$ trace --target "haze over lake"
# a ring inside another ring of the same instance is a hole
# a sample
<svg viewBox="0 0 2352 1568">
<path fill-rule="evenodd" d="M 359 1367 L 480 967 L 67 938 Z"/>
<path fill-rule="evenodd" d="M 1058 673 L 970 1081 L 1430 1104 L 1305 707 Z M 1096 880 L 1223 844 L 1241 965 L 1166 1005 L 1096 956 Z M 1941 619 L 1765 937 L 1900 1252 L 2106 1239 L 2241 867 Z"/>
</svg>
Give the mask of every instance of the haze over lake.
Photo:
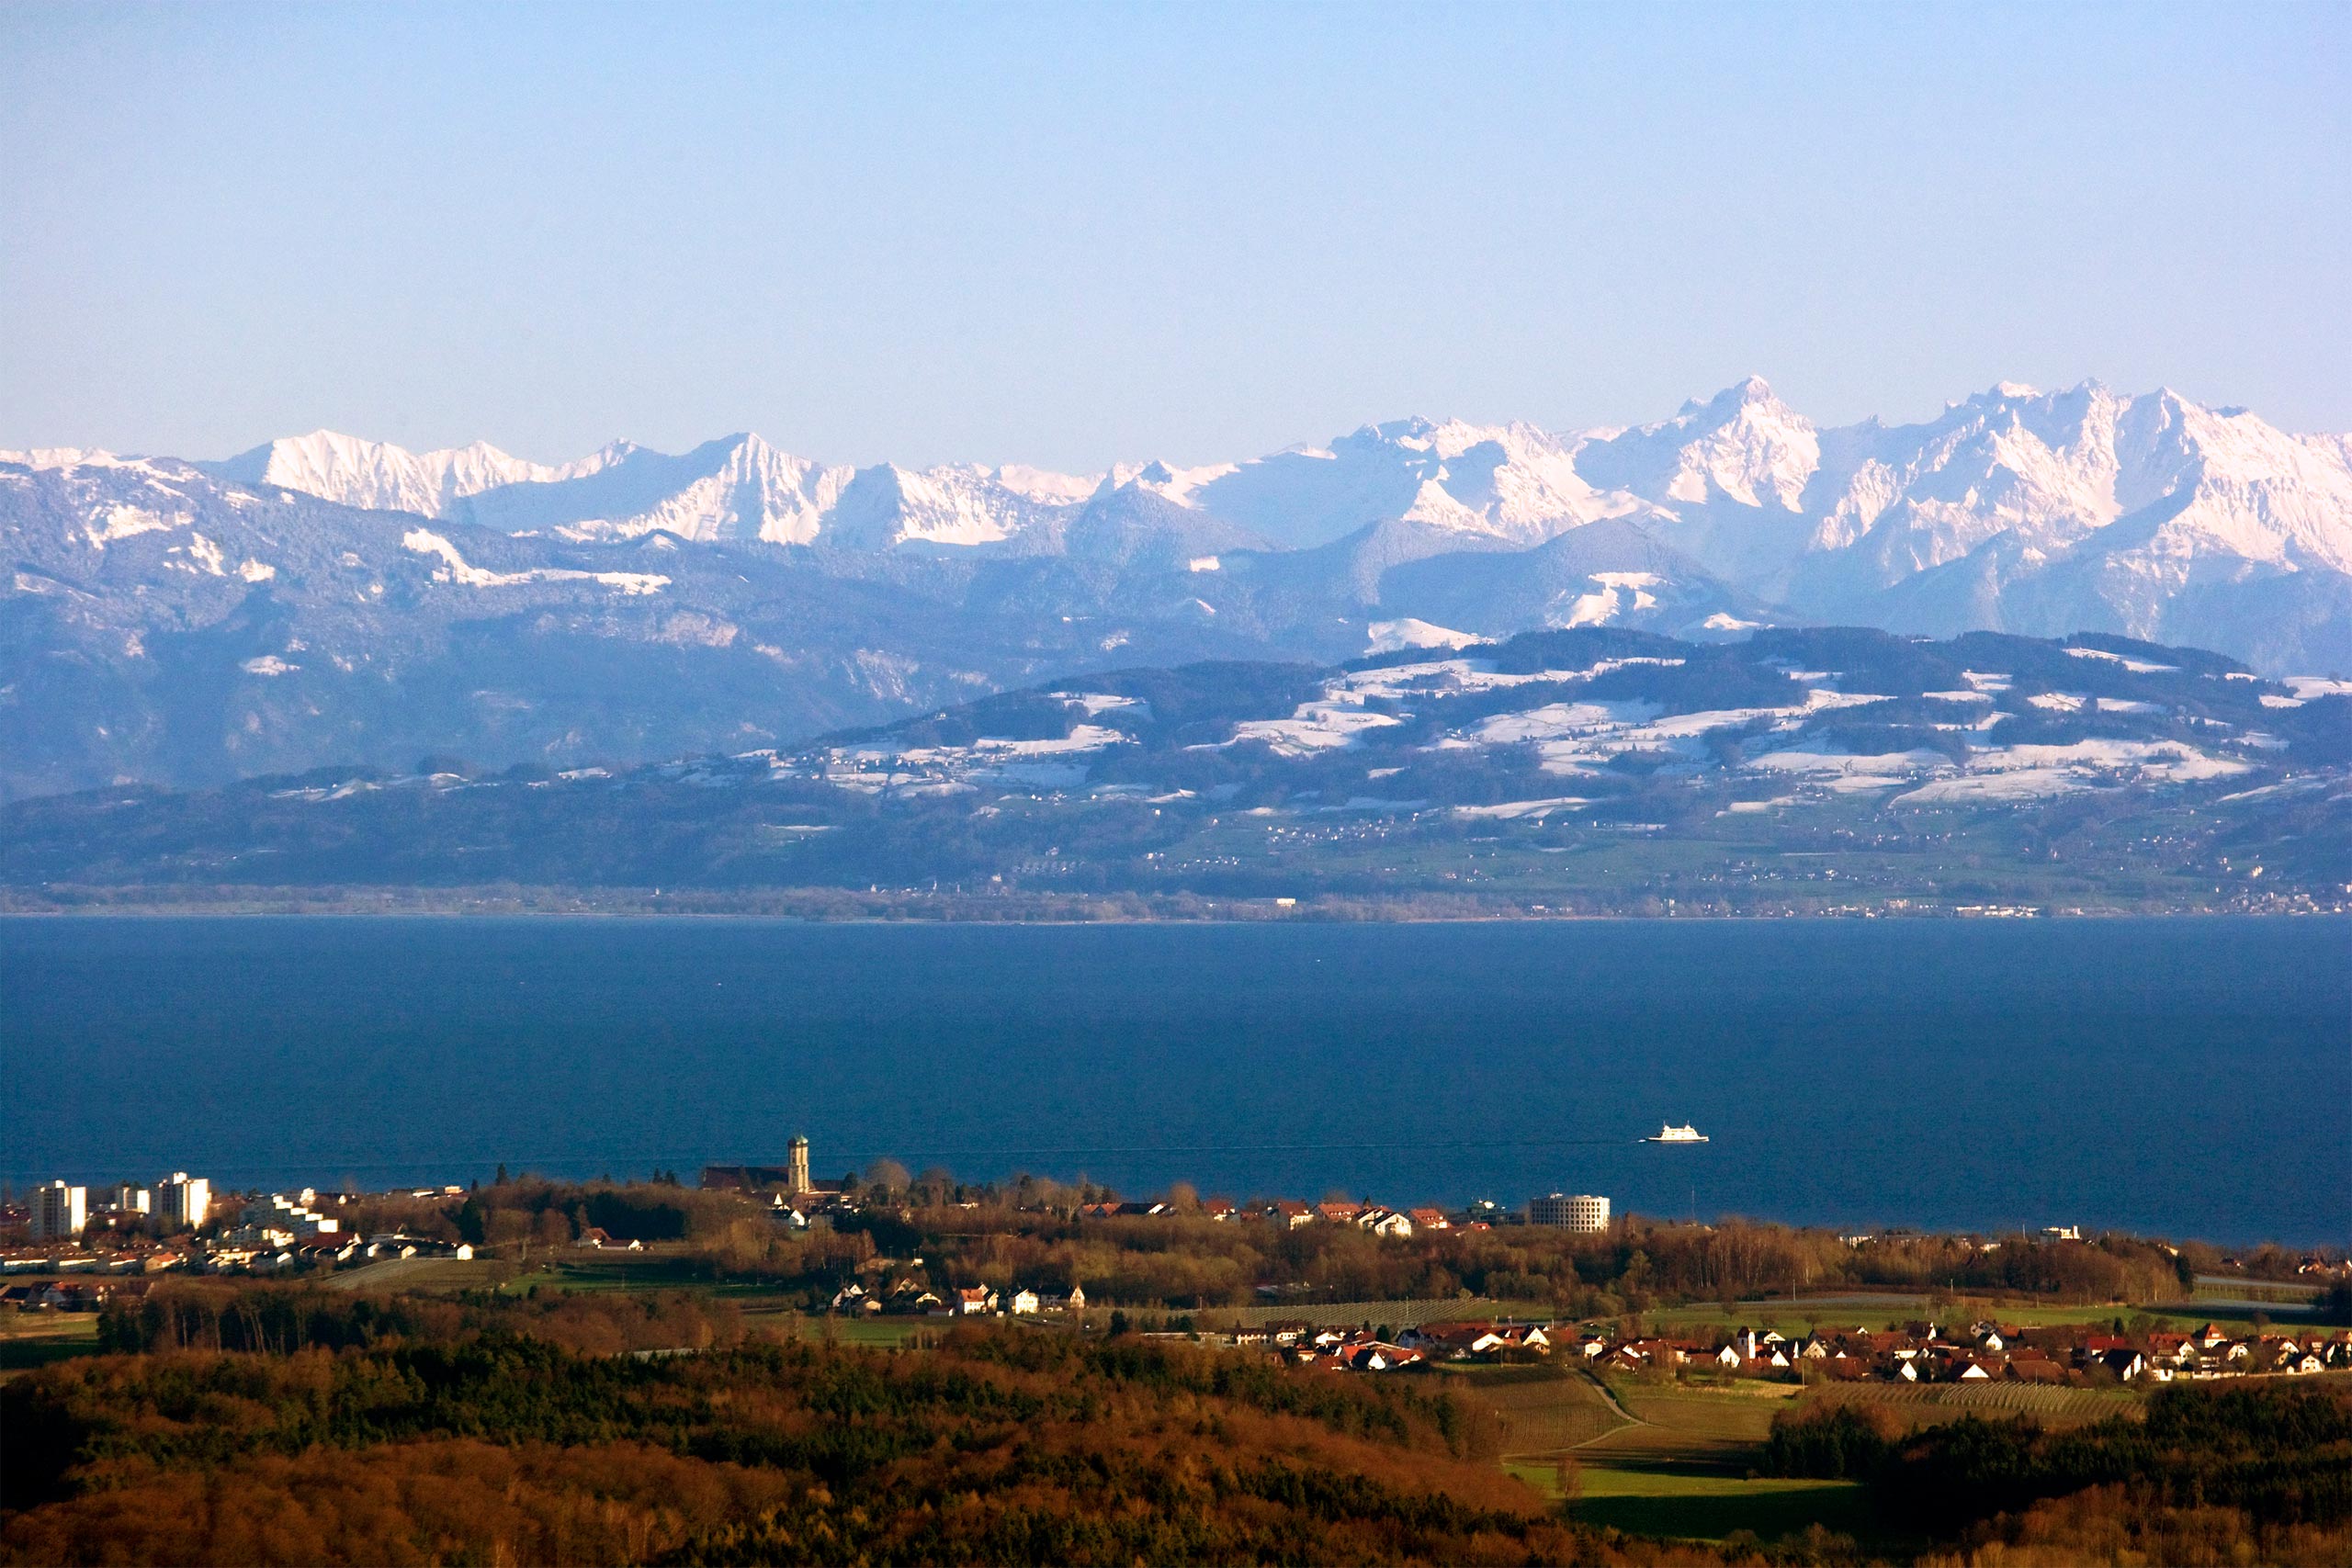
<svg viewBox="0 0 2352 1568">
<path fill-rule="evenodd" d="M 786 1138 L 806 1131 L 824 1176 L 886 1156 L 975 1178 L 1083 1174 L 1135 1195 L 1187 1179 L 1207 1192 L 1318 1197 L 1334 1188 L 1400 1203 L 1590 1190 L 1652 1215 L 1736 1213 L 1815 1224 L 1999 1229 L 2062 1223 L 2231 1241 L 2339 1242 L 2352 1231 L 2352 923 L 2337 920 L 1593 922 L 1523 924 L 1036 927 L 806 925 L 760 920 L 265 919 L 0 921 L 8 1180 L 104 1180 L 185 1168 L 236 1187 L 468 1181 L 506 1165 L 571 1178 L 782 1158 Z M 1636 1143 L 1665 1121 L 1696 1122 L 1709 1145 L 1668 1149 Z"/>
</svg>

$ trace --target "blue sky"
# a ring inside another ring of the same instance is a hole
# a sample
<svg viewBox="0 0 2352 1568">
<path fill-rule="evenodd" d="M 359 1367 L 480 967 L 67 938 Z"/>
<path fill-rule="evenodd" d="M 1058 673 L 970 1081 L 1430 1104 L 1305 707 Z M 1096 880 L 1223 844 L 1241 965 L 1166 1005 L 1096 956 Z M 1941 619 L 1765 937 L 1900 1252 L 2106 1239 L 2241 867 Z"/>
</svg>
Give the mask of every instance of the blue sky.
<svg viewBox="0 0 2352 1568">
<path fill-rule="evenodd" d="M 2352 6 L 2293 6 L 763 7 L 63 6 L 0 7 L 0 446 L 76 444 L 210 457 L 324 424 L 422 447 L 484 438 L 531 458 L 563 459 L 618 435 L 672 448 L 743 427 L 826 461 L 1019 460 L 1084 470 L 1117 458 L 1227 459 L 1412 412 L 1572 426 L 1652 419 L 1754 370 L 1816 420 L 1916 419 L 1999 379 L 2174 387 L 2306 431 L 2352 428 Z"/>
</svg>

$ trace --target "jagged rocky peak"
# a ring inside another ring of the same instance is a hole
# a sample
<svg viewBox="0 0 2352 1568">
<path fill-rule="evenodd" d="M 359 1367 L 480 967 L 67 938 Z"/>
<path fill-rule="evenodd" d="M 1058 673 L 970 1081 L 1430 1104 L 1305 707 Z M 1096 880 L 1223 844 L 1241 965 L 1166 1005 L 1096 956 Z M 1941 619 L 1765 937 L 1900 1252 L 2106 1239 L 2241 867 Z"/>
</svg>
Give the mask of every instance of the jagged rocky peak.
<svg viewBox="0 0 2352 1568">
<path fill-rule="evenodd" d="M 1620 432 L 1589 435 L 1575 450 L 1576 469 L 1589 483 L 1606 489 L 1623 489 L 1661 506 L 1707 506 L 1724 500 L 1742 506 L 1802 511 L 1806 487 L 1821 462 L 1821 442 L 1815 423 L 1782 402 L 1761 377 L 1750 376 L 1704 401 L 1691 400 L 1670 420 Z"/>
</svg>

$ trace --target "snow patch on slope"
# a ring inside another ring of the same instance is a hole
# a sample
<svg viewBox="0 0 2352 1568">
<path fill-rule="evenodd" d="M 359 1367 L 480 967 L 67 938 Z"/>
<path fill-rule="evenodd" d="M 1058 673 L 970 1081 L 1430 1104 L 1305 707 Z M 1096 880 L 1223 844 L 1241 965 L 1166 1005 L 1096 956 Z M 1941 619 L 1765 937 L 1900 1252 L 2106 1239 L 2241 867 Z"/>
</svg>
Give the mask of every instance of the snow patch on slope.
<svg viewBox="0 0 2352 1568">
<path fill-rule="evenodd" d="M 669 585 L 671 579 L 662 575 L 613 571 L 597 572 L 559 568 L 536 568 L 515 572 L 499 572 L 469 565 L 450 540 L 424 529 L 411 529 L 401 536 L 401 547 L 411 552 L 437 558 L 445 564 L 434 570 L 434 580 L 479 589 L 517 586 L 537 581 L 589 581 L 617 589 L 627 595 L 651 594 Z"/>
<path fill-rule="evenodd" d="M 1433 648 L 1458 649 L 1483 641 L 1474 634 L 1460 632 L 1425 621 L 1408 617 L 1392 620 L 1377 621 L 1369 624 L 1366 654 L 1381 654 L 1412 649 Z"/>
</svg>

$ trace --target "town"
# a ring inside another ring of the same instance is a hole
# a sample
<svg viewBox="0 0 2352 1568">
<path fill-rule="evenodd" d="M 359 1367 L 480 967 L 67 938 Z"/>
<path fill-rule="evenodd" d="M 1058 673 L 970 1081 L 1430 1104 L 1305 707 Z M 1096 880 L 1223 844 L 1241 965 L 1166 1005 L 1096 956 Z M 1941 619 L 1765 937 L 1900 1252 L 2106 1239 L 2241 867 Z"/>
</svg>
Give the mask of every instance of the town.
<svg viewBox="0 0 2352 1568">
<path fill-rule="evenodd" d="M 256 1192 L 215 1198 L 210 1179 L 177 1171 L 145 1187 L 126 1180 L 99 1190 L 94 1203 L 90 1188 L 55 1179 L 0 1205 L 0 1238 L 22 1235 L 22 1244 L 0 1245 L 0 1275 L 57 1276 L 39 1285 L 0 1285 L 0 1306 L 94 1311 L 115 1300 L 137 1299 L 153 1277 L 167 1274 L 290 1274 L 380 1259 L 434 1256 L 470 1259 L 475 1248 L 466 1242 L 385 1232 L 362 1235 L 347 1226 L 340 1212 L 359 1204 L 356 1193 Z M 425 1201 L 462 1198 L 464 1188 L 452 1187 L 411 1190 L 398 1196 Z"/>
<path fill-rule="evenodd" d="M 527 1216 L 503 1166 L 490 1189 L 453 1183 L 376 1192 L 222 1192 L 188 1172 L 92 1190 L 56 1179 L 0 1207 L 0 1305 L 23 1313 L 92 1312 L 139 1303 L 170 1277 L 228 1275 L 410 1283 L 431 1276 L 385 1273 L 380 1266 L 417 1259 L 484 1264 L 510 1280 L 582 1256 L 692 1249 L 695 1227 L 729 1226 L 732 1254 L 750 1274 L 794 1247 L 801 1306 L 810 1315 L 865 1320 L 1005 1318 L 1035 1325 L 1182 1337 L 1334 1372 L 1395 1374 L 1456 1364 L 1540 1363 L 1613 1375 L 1796 1383 L 2023 1384 L 2105 1387 L 2352 1370 L 2352 1330 L 2300 1319 L 2324 1300 L 2352 1296 L 2352 1262 L 2329 1253 L 2207 1258 L 2213 1276 L 2193 1275 L 2185 1251 L 2164 1242 L 2127 1244 L 2174 1264 L 2180 1281 L 2245 1281 L 2227 1289 L 2279 1303 L 2244 1323 L 2187 1325 L 2143 1312 L 2049 1325 L 1915 1309 L 1867 1324 L 1840 1311 L 1848 1296 L 1726 1298 L 1716 1321 L 1701 1325 L 1650 1322 L 1671 1297 L 1624 1289 L 1622 1278 L 1648 1266 L 1641 1243 L 1713 1246 L 1719 1228 L 1616 1215 L 1607 1196 L 1552 1191 L 1518 1204 L 1391 1205 L 1371 1201 L 1204 1198 L 1185 1185 L 1145 1200 L 1025 1178 L 1007 1189 L 956 1183 L 942 1171 L 913 1177 L 886 1160 L 860 1178 L 815 1179 L 807 1138 L 794 1137 L 783 1165 L 708 1165 L 691 1193 L 669 1172 L 646 1189 L 605 1189 L 561 1208 L 556 1184 L 531 1185 Z M 1490 1274 L 1487 1292 L 1338 1302 L 1329 1280 L 1254 1279 L 1189 1294 L 1142 1286 L 1120 1258 L 1133 1252 L 1363 1252 L 1447 1258 L 1490 1244 L 1565 1247 L 1571 1279 L 1619 1269 L 1619 1289 L 1578 1302 L 1523 1271 Z M 1107 1242 L 1111 1259 L 1094 1279 L 1059 1260 L 1033 1269 L 883 1247 L 885 1239 L 1001 1226 Z M 1898 1232 L 1836 1236 L 1857 1282 L 1880 1277 L 1871 1256 L 1934 1246 L 1982 1267 L 2007 1247 L 2041 1253 L 2058 1278 L 2071 1250 L 2088 1259 L 2124 1247 L 2054 1224 L 2031 1236 L 1927 1238 Z M 694 1216 L 643 1224 L 647 1205 L 697 1204 Z M 1881 1296 L 1876 1304 L 1934 1305 L 1928 1297 Z M 1734 1304 L 1752 1304 L 1755 1325 L 1732 1321 Z"/>
</svg>

